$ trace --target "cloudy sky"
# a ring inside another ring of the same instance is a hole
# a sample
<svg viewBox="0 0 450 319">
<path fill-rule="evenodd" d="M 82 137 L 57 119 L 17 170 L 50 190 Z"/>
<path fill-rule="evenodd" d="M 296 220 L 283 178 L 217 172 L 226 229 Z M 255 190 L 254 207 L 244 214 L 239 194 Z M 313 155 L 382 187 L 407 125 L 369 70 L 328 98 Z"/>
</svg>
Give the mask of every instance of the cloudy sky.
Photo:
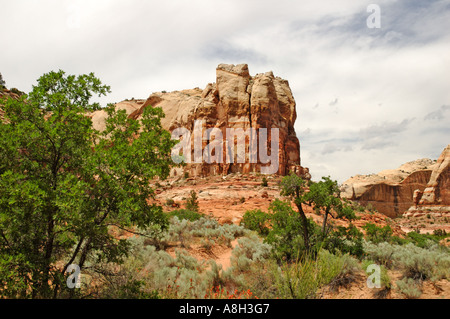
<svg viewBox="0 0 450 319">
<path fill-rule="evenodd" d="M 208 82 L 215 82 L 215 68 L 220 63 L 248 63 L 251 74 L 269 71 L 288 80 L 296 100 L 298 117 L 295 126 L 301 145 L 302 165 L 310 168 L 314 180 L 327 175 L 341 182 L 354 175 L 375 173 L 384 169 L 395 168 L 406 162 L 420 158 L 437 158 L 450 139 L 450 0 L 342 0 L 338 1 L 190 0 L 145 1 L 141 0 L 116 1 L 112 0 L 0 0 L 0 71 L 9 88 L 16 87 L 27 93 L 43 73 L 60 69 L 70 74 L 94 73 L 106 84 L 111 85 L 112 93 L 101 103 L 116 102 L 129 98 L 147 98 L 152 92 L 178 90 L 197 87 L 204 88 Z"/>
</svg>

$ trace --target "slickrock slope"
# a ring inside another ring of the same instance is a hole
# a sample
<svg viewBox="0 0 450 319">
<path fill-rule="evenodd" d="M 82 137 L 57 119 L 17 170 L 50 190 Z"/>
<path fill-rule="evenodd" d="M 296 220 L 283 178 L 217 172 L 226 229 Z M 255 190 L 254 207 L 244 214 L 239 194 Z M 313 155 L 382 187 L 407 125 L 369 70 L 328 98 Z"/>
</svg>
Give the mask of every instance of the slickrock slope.
<svg viewBox="0 0 450 319">
<path fill-rule="evenodd" d="M 344 182 L 341 188 L 342 196 L 349 199 L 356 200 L 364 205 L 370 204 L 381 213 L 392 218 L 400 216 L 413 205 L 413 198 L 416 190 L 422 191 L 426 188 L 432 174 L 433 169 L 436 167 L 436 162 L 429 159 L 421 159 L 404 164 L 397 169 L 393 170 L 386 170 L 382 171 L 377 174 L 367 175 L 357 175 Z"/>
<path fill-rule="evenodd" d="M 190 133 L 190 153 L 182 154 L 186 157 L 190 156 L 191 162 L 183 168 L 175 169 L 172 173 L 179 176 L 188 171 L 189 176 L 205 176 L 236 173 L 262 172 L 262 168 L 277 164 L 272 171 L 274 174 L 285 175 L 292 171 L 305 178 L 311 178 L 308 169 L 300 166 L 300 145 L 294 129 L 296 117 L 295 101 L 287 81 L 274 76 L 272 72 L 251 76 L 247 64 L 232 65 L 220 64 L 216 70 L 216 82 L 207 84 L 204 90 L 198 88 L 166 93 L 160 92 L 151 94 L 145 102 L 141 100 L 125 101 L 117 104 L 117 107 L 125 108 L 130 117 L 138 119 L 146 107 L 161 107 L 165 114 L 165 118 L 161 120 L 163 128 L 171 132 L 178 128 L 186 128 Z M 278 153 L 274 160 L 268 162 L 261 158 L 261 152 L 256 152 L 259 158 L 252 160 L 249 145 L 260 146 L 260 137 L 261 129 L 267 129 L 267 156 Z M 244 150 L 237 148 L 238 138 L 226 140 L 229 136 L 227 129 L 241 129 L 246 142 Z M 105 115 L 102 110 L 92 115 L 94 125 L 98 130 L 103 128 Z M 272 135 L 271 128 L 279 129 L 279 142 L 276 150 L 271 147 Z M 204 157 L 198 160 L 194 153 L 194 145 L 199 145 L 203 156 L 208 155 L 211 160 L 208 164 Z M 205 135 L 207 129 L 217 129 L 209 137 Z M 255 134 L 250 137 L 250 129 L 254 129 Z M 237 154 L 242 156 L 239 161 Z M 197 129 L 200 134 L 195 135 Z"/>
</svg>

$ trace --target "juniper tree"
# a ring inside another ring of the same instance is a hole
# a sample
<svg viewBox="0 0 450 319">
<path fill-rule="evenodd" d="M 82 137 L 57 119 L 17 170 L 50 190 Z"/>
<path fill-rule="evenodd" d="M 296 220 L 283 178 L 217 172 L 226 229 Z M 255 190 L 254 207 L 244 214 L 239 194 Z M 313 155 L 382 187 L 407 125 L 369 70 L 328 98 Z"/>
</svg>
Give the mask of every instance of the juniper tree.
<svg viewBox="0 0 450 319">
<path fill-rule="evenodd" d="M 92 74 L 76 76 L 59 71 L 47 73 L 40 77 L 30 93 L 17 100 L 9 99 L 3 107 L 5 120 L 0 125 L 0 296 L 10 298 L 53 298 L 70 296 L 73 290 L 68 290 L 66 284 L 66 271 L 71 264 L 77 264 L 82 272 L 88 262 L 120 262 L 130 249 L 126 241 L 115 238 L 110 231 L 113 226 L 125 229 L 135 226 L 144 229 L 154 223 L 167 228 L 167 220 L 160 207 L 148 202 L 155 195 L 150 183 L 156 175 L 163 179 L 168 176 L 170 168 L 170 151 L 173 144 L 169 133 L 162 129 L 160 119 L 164 115 L 160 108 L 146 107 L 140 120 L 129 119 L 124 111 L 117 111 L 112 104 L 105 109 L 108 115 L 104 132 L 93 129 L 90 112 L 100 109 L 99 104 L 90 101 L 94 95 L 103 96 L 110 92 L 109 88 Z"/>
<path fill-rule="evenodd" d="M 1 72 L 0 74 L 0 90 L 4 88 L 2 87 L 6 87 L 6 83 L 3 79 Z"/>
</svg>

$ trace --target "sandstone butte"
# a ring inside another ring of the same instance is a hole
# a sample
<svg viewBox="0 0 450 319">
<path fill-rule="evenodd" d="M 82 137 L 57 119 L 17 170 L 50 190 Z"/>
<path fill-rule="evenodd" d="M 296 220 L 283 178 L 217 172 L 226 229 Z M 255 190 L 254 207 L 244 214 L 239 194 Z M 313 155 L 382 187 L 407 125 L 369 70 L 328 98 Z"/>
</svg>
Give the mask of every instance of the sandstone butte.
<svg viewBox="0 0 450 319">
<path fill-rule="evenodd" d="M 242 129 L 246 131 L 251 128 L 257 131 L 262 128 L 266 128 L 268 133 L 267 150 L 271 155 L 271 137 L 270 132 L 273 127 L 279 129 L 278 159 L 277 175 L 285 175 L 292 172 L 307 179 L 311 178 L 308 168 L 301 167 L 300 156 L 300 145 L 294 129 L 294 124 L 297 116 L 296 111 L 296 104 L 287 80 L 274 76 L 272 71 L 251 76 L 247 64 L 232 65 L 226 64 L 220 64 L 216 69 L 216 82 L 207 84 L 204 89 L 197 88 L 179 91 L 152 93 L 147 100 L 127 100 L 116 104 L 117 109 L 125 109 L 129 117 L 139 119 L 145 107 L 161 107 L 166 116 L 161 121 L 163 128 L 171 132 L 175 129 L 183 127 L 191 131 L 191 158 L 194 159 L 194 136 L 193 132 L 195 121 L 203 121 L 203 134 L 207 129 L 216 128 L 220 129 L 223 138 L 218 140 L 214 139 L 211 143 L 218 143 L 224 157 L 221 163 L 192 162 L 182 168 L 176 168 L 172 170 L 171 175 L 180 175 L 186 172 L 192 177 L 200 176 L 225 175 L 232 173 L 257 173 L 261 171 L 261 167 L 269 165 L 258 160 L 252 163 L 249 159 L 249 136 L 246 137 L 245 150 L 245 159 L 244 163 L 238 163 L 235 157 L 234 164 L 225 158 L 228 147 L 226 129 Z M 101 110 L 93 113 L 92 118 L 95 129 L 102 130 L 105 124 L 106 112 Z M 203 139 L 201 146 L 203 152 L 210 141 Z M 236 146 L 238 142 L 236 138 L 233 147 L 235 154 L 238 150 Z M 256 142 L 259 146 L 259 134 Z"/>
<path fill-rule="evenodd" d="M 357 201 L 364 205 L 370 204 L 380 212 L 392 218 L 399 217 L 403 215 L 417 217 L 425 214 L 432 213 L 438 216 L 450 216 L 450 143 L 444 149 L 438 160 L 422 159 L 406 163 L 396 169 L 382 171 L 377 174 L 367 175 L 358 175 L 351 178 L 344 182 L 341 187 L 342 197 Z"/>
</svg>

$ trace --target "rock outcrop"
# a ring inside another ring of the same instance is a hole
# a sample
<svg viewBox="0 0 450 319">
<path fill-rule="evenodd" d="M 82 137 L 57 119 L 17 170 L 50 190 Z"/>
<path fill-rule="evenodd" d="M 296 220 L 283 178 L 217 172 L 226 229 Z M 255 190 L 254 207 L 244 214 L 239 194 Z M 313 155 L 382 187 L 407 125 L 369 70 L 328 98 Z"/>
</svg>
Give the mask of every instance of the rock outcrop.
<svg viewBox="0 0 450 319">
<path fill-rule="evenodd" d="M 1 107 L 5 102 L 8 98 L 12 98 L 18 100 L 23 92 L 20 91 L 16 89 L 14 89 L 15 92 L 12 91 L 0 86 L 0 121 L 3 121 L 4 116 L 4 112 L 1 108 Z"/>
<path fill-rule="evenodd" d="M 146 101 L 141 100 L 125 101 L 117 104 L 118 108 L 126 109 L 130 117 L 139 119 L 146 107 L 161 107 L 166 116 L 161 121 L 163 128 L 171 132 L 184 127 L 190 133 L 180 137 L 189 147 L 180 152 L 188 164 L 182 168 L 174 169 L 173 174 L 182 174 L 187 171 L 190 176 L 203 176 L 234 173 L 266 172 L 284 175 L 291 171 L 307 179 L 311 177 L 307 168 L 301 167 L 300 156 L 300 145 L 294 129 L 294 123 L 296 119 L 296 104 L 287 80 L 274 76 L 272 72 L 251 76 L 247 64 L 232 65 L 220 64 L 216 70 L 216 82 L 207 84 L 203 90 L 198 88 L 166 93 L 160 92 L 151 94 Z M 105 114 L 102 110 L 91 115 L 96 129 L 103 129 Z M 267 145 L 267 152 L 261 152 L 261 146 Z M 267 136 L 261 134 L 267 131 Z"/>
<path fill-rule="evenodd" d="M 417 200 L 417 195 L 425 190 L 430 179 L 437 162 L 429 159 L 421 159 L 404 164 L 397 169 L 380 171 L 378 174 L 366 175 L 358 175 L 347 180 L 341 187 L 342 197 L 357 201 L 364 205 L 371 205 L 381 213 L 392 218 L 399 217 L 414 204 L 414 200 Z"/>
<path fill-rule="evenodd" d="M 424 214 L 444 214 L 450 216 L 450 143 L 443 151 L 435 164 L 429 180 L 424 190 L 417 189 L 414 195 L 414 202 L 405 214 L 407 216 L 420 216 Z"/>
</svg>

